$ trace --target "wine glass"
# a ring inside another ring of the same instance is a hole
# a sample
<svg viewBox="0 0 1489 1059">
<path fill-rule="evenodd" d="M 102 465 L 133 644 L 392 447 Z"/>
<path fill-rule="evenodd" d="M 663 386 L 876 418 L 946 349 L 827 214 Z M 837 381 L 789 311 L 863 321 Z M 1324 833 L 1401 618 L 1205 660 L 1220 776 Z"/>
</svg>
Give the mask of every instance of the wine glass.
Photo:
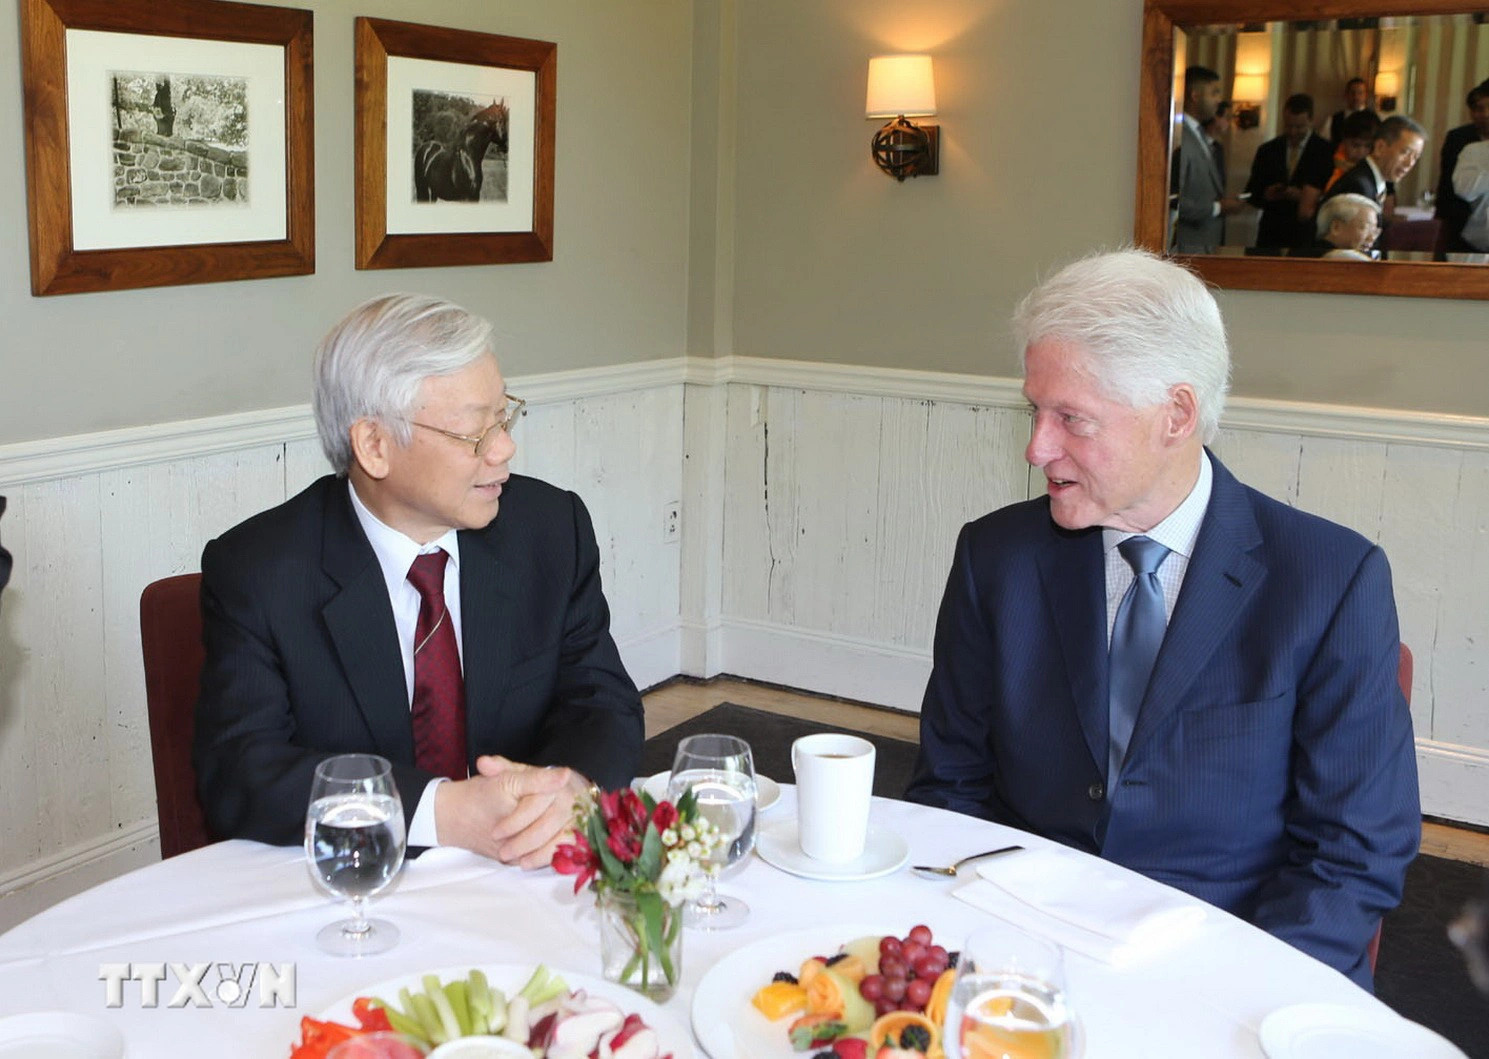
<svg viewBox="0 0 1489 1059">
<path fill-rule="evenodd" d="M 1058 946 L 1006 923 L 983 929 L 969 937 L 959 957 L 954 987 L 948 1005 L 942 1040 L 947 1059 L 1077 1059 L 1082 1051 L 1078 1025 L 1066 996 L 1062 953 Z"/>
<path fill-rule="evenodd" d="M 371 754 L 344 754 L 325 759 L 316 768 L 306 819 L 305 852 L 313 880 L 329 894 L 352 901 L 353 918 L 325 926 L 316 937 L 322 950 L 335 955 L 361 956 L 385 952 L 397 943 L 400 931 L 391 922 L 366 918 L 366 902 L 393 882 L 402 866 L 406 843 L 404 813 L 387 759 Z"/>
<path fill-rule="evenodd" d="M 749 743 L 736 737 L 716 733 L 686 737 L 678 745 L 668 786 L 668 799 L 675 803 L 690 787 L 694 792 L 699 813 L 717 828 L 726 842 L 710 858 L 721 872 L 745 859 L 755 846 L 756 783 Z M 705 894 L 684 909 L 684 924 L 708 930 L 737 926 L 750 912 L 743 900 L 719 896 L 714 874 L 710 873 Z"/>
</svg>

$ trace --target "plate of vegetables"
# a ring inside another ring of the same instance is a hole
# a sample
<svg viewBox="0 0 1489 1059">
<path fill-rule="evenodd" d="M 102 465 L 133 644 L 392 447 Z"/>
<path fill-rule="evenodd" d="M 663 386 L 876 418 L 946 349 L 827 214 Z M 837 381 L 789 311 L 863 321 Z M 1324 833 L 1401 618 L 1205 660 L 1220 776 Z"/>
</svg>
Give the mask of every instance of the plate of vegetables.
<svg viewBox="0 0 1489 1059">
<path fill-rule="evenodd" d="M 692 1021 L 695 1035 L 711 1059 L 943 1059 L 941 1029 L 955 976 L 954 957 L 926 925 L 917 924 L 901 935 L 873 927 L 822 927 L 766 939 L 733 952 L 708 970 L 693 996 Z"/>
<path fill-rule="evenodd" d="M 694 1051 L 688 1029 L 650 1000 L 622 986 L 587 975 L 519 964 L 448 968 L 389 979 L 358 990 L 313 1017 L 302 1018 L 300 1042 L 291 1045 L 290 1059 L 324 1059 L 335 1045 L 349 1038 L 389 1031 L 402 1035 L 417 1057 L 427 1055 L 433 1059 L 516 1055 L 519 1047 L 534 1059 L 693 1059 Z"/>
</svg>

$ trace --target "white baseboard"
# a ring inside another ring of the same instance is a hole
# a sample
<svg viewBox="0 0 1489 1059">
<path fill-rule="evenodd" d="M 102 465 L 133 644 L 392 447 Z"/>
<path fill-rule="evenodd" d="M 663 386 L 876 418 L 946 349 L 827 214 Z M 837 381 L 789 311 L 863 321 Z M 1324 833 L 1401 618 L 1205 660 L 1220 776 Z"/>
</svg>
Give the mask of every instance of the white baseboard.
<svg viewBox="0 0 1489 1059">
<path fill-rule="evenodd" d="M 77 844 L 55 855 L 38 860 L 0 876 L 0 934 L 62 900 L 107 880 L 160 860 L 157 822 L 152 819 L 140 821 L 105 838 Z"/>
<path fill-rule="evenodd" d="M 720 621 L 719 671 L 784 685 L 794 688 L 880 705 L 908 712 L 918 712 L 932 664 L 929 653 L 888 644 L 757 621 L 726 618 Z"/>
<path fill-rule="evenodd" d="M 662 627 L 617 641 L 617 647 L 627 671 L 638 688 L 648 688 L 676 676 L 682 671 L 680 665 L 680 630 L 675 622 Z"/>
<path fill-rule="evenodd" d="M 1416 743 L 1422 810 L 1425 814 L 1478 825 L 1489 825 L 1489 805 L 1469 795 L 1485 788 L 1485 776 L 1489 774 L 1489 752 L 1479 748 L 1418 739 Z"/>
</svg>

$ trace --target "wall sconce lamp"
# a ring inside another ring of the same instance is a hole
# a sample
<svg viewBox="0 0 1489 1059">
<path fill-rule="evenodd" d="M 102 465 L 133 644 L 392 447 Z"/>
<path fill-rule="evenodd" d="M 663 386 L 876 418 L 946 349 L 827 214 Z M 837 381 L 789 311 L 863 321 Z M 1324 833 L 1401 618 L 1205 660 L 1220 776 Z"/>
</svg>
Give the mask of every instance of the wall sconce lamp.
<svg viewBox="0 0 1489 1059">
<path fill-rule="evenodd" d="M 1383 71 L 1376 74 L 1374 90 L 1379 100 L 1380 111 L 1389 113 L 1395 111 L 1397 106 L 1397 100 L 1400 90 L 1400 76 L 1398 72 L 1392 71 Z"/>
<path fill-rule="evenodd" d="M 937 174 L 939 170 L 939 127 L 910 122 L 906 117 L 935 115 L 936 109 L 931 57 L 927 55 L 889 55 L 870 58 L 865 118 L 893 118 L 874 135 L 871 154 L 879 168 L 902 183 L 906 177 Z"/>
<path fill-rule="evenodd" d="M 1261 119 L 1261 104 L 1267 96 L 1266 74 L 1238 74 L 1233 78 L 1232 95 L 1236 126 L 1243 131 L 1259 127 Z"/>
</svg>

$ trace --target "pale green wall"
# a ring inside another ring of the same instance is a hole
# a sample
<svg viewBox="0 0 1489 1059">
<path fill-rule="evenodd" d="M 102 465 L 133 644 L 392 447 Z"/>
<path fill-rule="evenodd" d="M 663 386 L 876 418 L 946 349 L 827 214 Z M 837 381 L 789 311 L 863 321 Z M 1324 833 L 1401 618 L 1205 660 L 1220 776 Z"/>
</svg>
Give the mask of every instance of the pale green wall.
<svg viewBox="0 0 1489 1059">
<path fill-rule="evenodd" d="M 750 0 L 738 3 L 737 164 L 735 171 L 733 352 L 750 355 L 1004 375 L 1016 373 L 1006 325 L 1011 307 L 1038 277 L 1085 250 L 1127 242 L 1132 233 L 1141 5 L 1137 0 Z M 1235 393 L 1259 396 L 1489 415 L 1489 303 L 1239 291 L 1220 296 L 1235 352 Z M 935 57 L 942 149 L 942 175 L 897 184 L 873 167 L 867 147 L 876 123 L 861 119 L 868 56 L 898 50 L 929 51 Z"/>
<path fill-rule="evenodd" d="M 0 69 L 7 77 L 0 106 L 0 212 L 0 443 L 302 403 L 308 400 L 308 361 L 313 344 L 332 322 L 358 301 L 386 290 L 426 290 L 454 299 L 495 320 L 503 368 L 512 375 L 682 355 L 686 325 L 692 11 L 690 0 L 611 3 L 594 0 L 422 0 L 304 0 L 294 5 L 314 9 L 317 272 L 311 276 L 39 298 L 29 293 L 17 0 L 0 0 Z M 558 44 L 555 260 L 551 263 L 458 268 L 358 271 L 352 268 L 352 26 L 357 14 L 551 40 Z"/>
</svg>

